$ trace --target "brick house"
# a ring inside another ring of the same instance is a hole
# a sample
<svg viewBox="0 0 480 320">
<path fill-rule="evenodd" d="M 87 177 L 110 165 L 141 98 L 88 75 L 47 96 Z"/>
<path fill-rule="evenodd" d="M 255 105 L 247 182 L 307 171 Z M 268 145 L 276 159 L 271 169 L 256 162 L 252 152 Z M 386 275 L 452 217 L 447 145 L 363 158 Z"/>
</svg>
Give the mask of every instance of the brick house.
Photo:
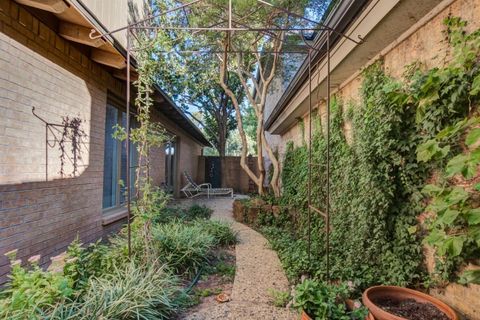
<svg viewBox="0 0 480 320">
<path fill-rule="evenodd" d="M 125 220 L 126 213 L 123 188 L 118 184 L 118 179 L 125 179 L 127 173 L 125 144 L 112 138 L 112 125 L 125 123 L 125 32 L 102 40 L 90 40 L 89 35 L 91 28 L 104 32 L 127 24 L 128 12 L 140 13 L 142 1 L 112 0 L 93 1 L 67 0 L 0 0 L 0 283 L 4 282 L 9 271 L 8 261 L 3 254 L 17 248 L 22 259 L 38 254 L 42 255 L 41 264 L 48 264 L 49 258 L 62 252 L 77 235 L 85 242 L 93 241 L 118 228 Z M 156 184 L 166 186 L 178 196 L 183 183 L 181 172 L 186 169 L 196 178 L 199 157 L 203 147 L 210 143 L 161 89 L 157 88 L 154 99 L 156 103 L 153 118 L 161 123 L 174 138 L 171 143 L 154 151 L 151 173 Z M 76 134 L 72 133 L 72 120 L 78 120 Z M 80 143 L 70 142 L 75 134 Z M 69 125 L 66 134 L 62 123 Z M 130 160 L 135 164 L 135 153 Z M 72 150 L 75 145 L 80 149 Z"/>
</svg>

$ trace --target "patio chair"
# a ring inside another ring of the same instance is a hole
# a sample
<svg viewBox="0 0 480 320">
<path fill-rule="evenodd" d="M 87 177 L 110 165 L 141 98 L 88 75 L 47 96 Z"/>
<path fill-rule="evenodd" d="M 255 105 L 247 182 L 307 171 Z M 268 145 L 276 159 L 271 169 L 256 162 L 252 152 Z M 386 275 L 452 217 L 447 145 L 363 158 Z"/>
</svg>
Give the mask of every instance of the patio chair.
<svg viewBox="0 0 480 320">
<path fill-rule="evenodd" d="M 229 195 L 233 198 L 233 188 L 212 188 L 211 183 L 196 184 L 191 177 L 187 171 L 184 171 L 184 175 L 187 181 L 187 185 L 181 189 L 187 198 L 192 198 L 203 195 L 207 195 L 208 199 L 212 194 L 212 196 L 221 195 Z"/>
</svg>

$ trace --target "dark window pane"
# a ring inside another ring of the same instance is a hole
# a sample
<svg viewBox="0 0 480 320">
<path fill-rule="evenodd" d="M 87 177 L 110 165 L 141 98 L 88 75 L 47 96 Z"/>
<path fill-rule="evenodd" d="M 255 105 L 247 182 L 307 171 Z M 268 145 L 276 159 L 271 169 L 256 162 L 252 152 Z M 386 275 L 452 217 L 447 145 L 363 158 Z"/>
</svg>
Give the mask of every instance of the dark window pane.
<svg viewBox="0 0 480 320">
<path fill-rule="evenodd" d="M 131 199 L 135 198 L 135 192 L 136 168 L 138 164 L 138 152 L 135 144 L 130 141 L 130 185 Z M 126 186 L 127 170 L 127 166 L 126 141 L 122 141 L 121 146 L 121 178 L 120 178 L 123 182 L 123 186 L 120 191 L 120 203 L 125 205 L 126 201 Z M 131 129 L 139 127 L 137 123 L 131 115 L 130 123 Z M 122 112 L 121 126 L 126 128 L 126 113 Z"/>
<path fill-rule="evenodd" d="M 117 200 L 118 176 L 118 141 L 112 137 L 114 131 L 113 127 L 118 123 L 118 110 L 108 104 L 106 110 L 105 133 L 104 164 L 103 195 L 103 208 L 110 208 L 116 206 Z"/>
</svg>

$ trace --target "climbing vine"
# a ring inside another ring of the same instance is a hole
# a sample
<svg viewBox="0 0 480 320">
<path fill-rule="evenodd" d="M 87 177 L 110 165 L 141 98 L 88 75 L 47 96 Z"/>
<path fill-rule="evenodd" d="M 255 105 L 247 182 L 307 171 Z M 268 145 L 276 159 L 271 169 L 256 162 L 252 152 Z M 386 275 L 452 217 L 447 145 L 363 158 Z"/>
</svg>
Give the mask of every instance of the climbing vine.
<svg viewBox="0 0 480 320">
<path fill-rule="evenodd" d="M 153 45 L 158 39 L 145 36 L 140 38 L 139 45 L 146 48 L 138 52 L 136 56 L 137 64 L 138 80 L 134 83 L 136 90 L 136 96 L 135 101 L 136 113 L 135 118 L 138 125 L 130 129 L 130 140 L 138 155 L 138 165 L 135 171 L 135 182 L 136 200 L 132 210 L 135 216 L 135 218 L 132 228 L 134 232 L 134 245 L 143 248 L 148 263 L 154 261 L 158 258 L 152 253 L 152 221 L 154 216 L 158 213 L 157 206 L 163 207 L 167 199 L 166 195 L 160 192 L 159 188 L 154 185 L 150 171 L 150 154 L 153 148 L 161 146 L 169 139 L 165 130 L 160 123 L 152 120 L 151 115 L 153 103 L 155 76 L 158 69 L 158 59 L 153 53 Z M 122 141 L 126 140 L 127 134 L 126 129 L 118 125 L 115 128 L 114 137 Z"/>
<path fill-rule="evenodd" d="M 479 123 L 471 118 L 476 112 L 480 93 L 479 60 L 480 39 L 478 31 L 469 34 L 465 32 L 466 21 L 451 17 L 445 20 L 446 29 L 445 36 L 452 49 L 452 60 L 444 67 L 421 72 L 416 63 L 403 80 L 396 80 L 386 75 L 381 60 L 364 70 L 360 102 L 346 104 L 337 97 L 332 103 L 331 142 L 331 194 L 330 198 L 331 216 L 331 275 L 334 279 L 345 280 L 355 279 L 360 288 L 378 283 L 404 285 L 427 285 L 423 263 L 422 238 L 436 247 L 437 256 L 452 255 L 458 258 L 455 267 L 463 264 L 470 259 L 479 257 L 480 222 L 478 204 L 473 205 L 473 199 L 479 193 L 473 188 L 460 190 L 454 177 L 461 175 L 466 179 L 477 180 L 477 166 L 480 162 L 480 151 L 469 146 L 476 145 L 480 129 L 474 129 L 467 137 L 466 143 L 454 144 L 464 130 Z M 277 250 L 291 278 L 306 273 L 319 278 L 325 277 L 325 226 L 322 216 L 312 215 L 312 258 L 310 264 L 297 257 L 306 257 L 308 233 L 307 214 L 308 148 L 304 145 L 296 148 L 289 143 L 283 165 L 283 196 L 280 201 L 284 206 L 297 208 L 299 216 L 276 229 L 271 227 L 265 230 Z M 312 143 L 313 165 L 313 204 L 324 212 L 326 200 L 326 140 L 321 126 L 317 126 Z M 437 213 L 424 228 L 419 225 L 418 217 L 425 211 L 426 201 L 422 190 L 434 173 L 446 165 L 448 187 L 430 186 L 423 190 L 434 198 L 426 210 Z M 348 143 L 343 129 L 346 121 L 352 124 L 353 141 Z M 463 276 L 464 282 L 472 281 L 475 275 L 471 272 Z M 451 277 L 457 269 L 451 267 L 447 273 Z M 449 212 L 445 220 L 441 220 L 447 209 L 454 210 Z M 452 240 L 447 236 L 450 232 L 458 240 Z M 289 248 L 292 242 L 296 242 L 295 249 Z M 460 238 L 464 247 L 460 250 Z"/>
</svg>

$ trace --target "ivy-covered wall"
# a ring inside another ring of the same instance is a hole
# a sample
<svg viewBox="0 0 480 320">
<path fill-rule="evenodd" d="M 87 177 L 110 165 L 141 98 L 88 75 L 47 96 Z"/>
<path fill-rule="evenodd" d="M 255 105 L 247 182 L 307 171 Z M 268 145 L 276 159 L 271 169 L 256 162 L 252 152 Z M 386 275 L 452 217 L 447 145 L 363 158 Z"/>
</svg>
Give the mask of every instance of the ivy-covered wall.
<svg viewBox="0 0 480 320">
<path fill-rule="evenodd" d="M 331 274 L 334 279 L 354 280 L 360 288 L 376 283 L 405 285 L 417 287 L 441 287 L 458 281 L 463 267 L 478 263 L 480 242 L 476 237 L 477 223 L 470 210 L 479 207 L 472 199 L 478 196 L 472 188 L 465 187 L 465 197 L 448 205 L 460 213 L 438 222 L 445 212 L 425 209 L 435 198 L 421 190 L 428 183 L 440 184 L 440 188 L 451 188 L 457 183 L 443 171 L 453 159 L 474 153 L 475 149 L 465 148 L 464 138 L 478 125 L 474 120 L 465 125 L 464 118 L 474 119 L 477 114 L 479 94 L 474 90 L 478 73 L 478 51 L 480 19 L 480 1 L 454 1 L 450 6 L 386 52 L 372 64 L 338 90 L 332 108 L 331 201 L 332 222 L 331 237 Z M 304 133 L 308 118 L 306 117 L 282 137 L 287 144 L 283 165 L 283 197 L 281 203 L 292 208 L 288 223 L 277 222 L 266 230 L 286 267 L 288 275 L 293 278 L 305 273 L 318 277 L 325 277 L 325 227 L 322 217 L 312 214 L 313 230 L 308 235 L 306 206 L 307 192 L 307 150 Z M 324 211 L 325 203 L 325 151 L 325 106 L 320 106 L 320 117 L 314 114 L 315 137 L 313 142 L 314 182 L 314 204 Z M 464 286 L 452 284 L 445 289 L 432 291 L 474 320 L 479 309 L 479 285 Z M 428 159 L 422 159 L 420 145 L 427 149 L 432 140 L 436 140 L 439 154 Z M 445 141 L 437 141 L 438 134 L 455 126 L 458 130 Z M 444 233 L 441 240 L 427 238 L 435 228 Z M 308 262 L 308 237 L 312 239 L 312 263 Z M 476 180 L 476 173 L 462 178 Z M 463 166 L 455 174 L 462 175 Z M 472 165 L 476 168 L 475 158 Z"/>
</svg>

